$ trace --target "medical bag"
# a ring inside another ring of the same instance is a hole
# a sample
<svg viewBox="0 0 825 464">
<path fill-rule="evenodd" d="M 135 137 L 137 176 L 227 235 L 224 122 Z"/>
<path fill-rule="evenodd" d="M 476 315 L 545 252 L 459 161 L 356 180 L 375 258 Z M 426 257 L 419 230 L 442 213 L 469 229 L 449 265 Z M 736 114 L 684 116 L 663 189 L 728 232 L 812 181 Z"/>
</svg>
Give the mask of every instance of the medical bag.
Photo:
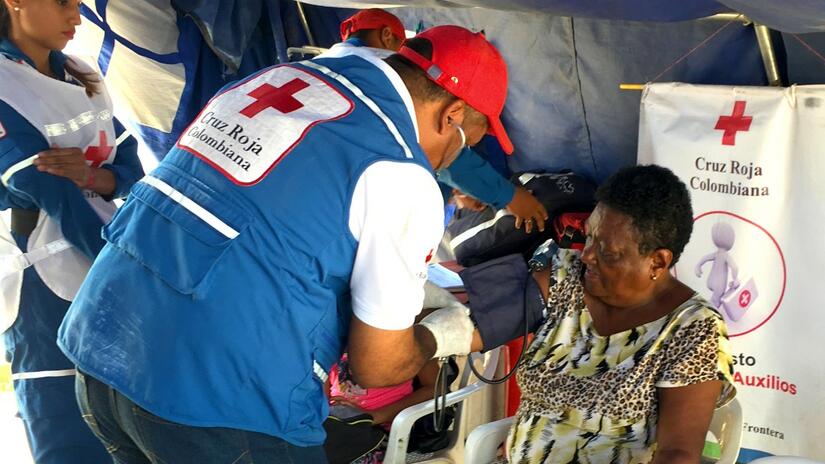
<svg viewBox="0 0 825 464">
<path fill-rule="evenodd" d="M 521 253 L 528 260 L 537 246 L 551 238 L 565 248 L 582 248 L 584 241 L 584 223 L 595 205 L 595 184 L 581 176 L 568 171 L 559 173 L 526 172 L 514 175 L 511 180 L 529 190 L 545 207 L 549 216 L 543 233 L 536 229 L 528 234 L 523 228 L 515 229 L 515 217 L 505 209 L 495 210 L 489 207 L 481 211 L 460 210 L 447 229 L 451 238 L 450 243 L 458 263 L 466 267 L 471 266 L 514 253 Z"/>
</svg>

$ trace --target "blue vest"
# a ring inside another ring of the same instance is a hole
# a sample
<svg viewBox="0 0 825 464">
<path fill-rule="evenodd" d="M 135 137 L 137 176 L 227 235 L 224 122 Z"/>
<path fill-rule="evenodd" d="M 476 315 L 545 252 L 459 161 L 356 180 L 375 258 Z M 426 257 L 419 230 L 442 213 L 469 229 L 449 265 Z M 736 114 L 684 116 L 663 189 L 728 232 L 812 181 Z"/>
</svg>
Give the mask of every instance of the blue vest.
<svg viewBox="0 0 825 464">
<path fill-rule="evenodd" d="M 153 173 L 133 188 L 129 199 L 103 233 L 107 241 L 60 329 L 59 344 L 80 369 L 114 387 L 139 405 L 162 418 L 189 425 L 229 427 L 271 434 L 298 445 L 319 445 L 325 440 L 322 424 L 328 413 L 322 386 L 325 373 L 343 352 L 351 316 L 349 285 L 357 244 L 348 227 L 350 200 L 358 178 L 369 165 L 382 160 L 416 163 L 433 171 L 416 140 L 415 128 L 403 101 L 384 73 L 363 58 L 351 56 L 273 67 L 229 87 L 211 101 Z M 255 133 L 258 118 L 273 118 L 274 123 Z"/>
</svg>

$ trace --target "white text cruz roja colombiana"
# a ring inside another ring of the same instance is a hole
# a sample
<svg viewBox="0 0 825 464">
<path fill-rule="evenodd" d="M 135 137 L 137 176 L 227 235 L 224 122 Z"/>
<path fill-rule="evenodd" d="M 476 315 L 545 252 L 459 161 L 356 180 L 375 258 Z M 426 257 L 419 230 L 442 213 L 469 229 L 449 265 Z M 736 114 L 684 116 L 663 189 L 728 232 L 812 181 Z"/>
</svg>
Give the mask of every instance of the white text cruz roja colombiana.
<svg viewBox="0 0 825 464">
<path fill-rule="evenodd" d="M 321 122 L 333 120 L 345 116 L 353 109 L 352 102 L 322 79 L 300 69 L 289 66 L 277 66 L 258 74 L 224 91 L 211 100 L 185 132 L 178 143 L 179 146 L 195 154 L 218 169 L 237 184 L 248 185 L 258 182 L 295 146 L 312 126 Z"/>
</svg>

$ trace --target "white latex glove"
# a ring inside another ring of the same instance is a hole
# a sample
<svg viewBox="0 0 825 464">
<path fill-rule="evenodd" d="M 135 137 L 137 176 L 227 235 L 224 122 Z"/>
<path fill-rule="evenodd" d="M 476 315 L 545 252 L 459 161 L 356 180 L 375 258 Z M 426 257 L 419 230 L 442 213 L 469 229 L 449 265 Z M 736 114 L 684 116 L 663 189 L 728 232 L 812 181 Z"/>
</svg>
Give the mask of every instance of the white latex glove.
<svg viewBox="0 0 825 464">
<path fill-rule="evenodd" d="M 425 294 L 422 308 L 427 309 L 444 308 L 456 303 L 458 302 L 455 297 L 448 291 L 428 281 L 426 281 L 424 285 L 424 290 Z"/>
<path fill-rule="evenodd" d="M 424 318 L 419 324 L 427 328 L 434 336 L 436 343 L 436 352 L 433 357 L 438 358 L 453 355 L 465 355 L 470 354 L 474 329 L 474 325 L 470 317 L 470 309 L 455 300 L 451 305 L 435 311 Z"/>
</svg>

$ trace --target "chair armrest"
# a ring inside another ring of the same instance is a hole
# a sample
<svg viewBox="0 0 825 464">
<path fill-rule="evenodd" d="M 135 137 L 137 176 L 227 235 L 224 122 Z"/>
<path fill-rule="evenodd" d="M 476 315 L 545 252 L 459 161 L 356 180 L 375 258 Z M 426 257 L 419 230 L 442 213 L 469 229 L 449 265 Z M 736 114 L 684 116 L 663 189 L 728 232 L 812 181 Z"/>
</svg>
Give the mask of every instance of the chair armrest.
<svg viewBox="0 0 825 464">
<path fill-rule="evenodd" d="M 732 401 L 715 413 L 712 419 L 710 430 L 717 434 L 717 440 L 721 446 L 721 454 L 717 464 L 736 464 L 741 446 L 743 423 L 743 413 L 738 399 L 734 398 Z"/>
<path fill-rule="evenodd" d="M 391 464 L 397 462 L 401 463 L 405 462 L 405 456 L 411 429 L 415 422 L 420 418 L 435 411 L 435 400 L 429 400 L 427 401 L 407 408 L 400 412 L 393 421 L 391 426 L 386 454 L 384 460 L 384 464 Z M 453 405 L 463 401 L 486 386 L 486 384 L 474 383 L 458 390 L 447 394 L 445 404 L 447 406 Z"/>
<path fill-rule="evenodd" d="M 384 462 L 385 464 L 406 463 L 406 452 L 411 430 L 416 420 L 435 411 L 435 400 L 429 400 L 419 404 L 411 406 L 400 412 L 392 422 Z M 467 386 L 447 394 L 445 400 L 445 406 L 453 405 L 463 401 L 487 386 L 487 384 L 477 381 L 467 384 L 472 377 L 470 370 L 466 367 L 460 381 Z M 494 375 L 498 367 L 500 349 L 498 348 L 485 354 L 473 353 L 468 358 L 468 362 L 480 360 L 485 360 L 484 376 L 490 378 Z"/>
<path fill-rule="evenodd" d="M 476 464 L 487 464 L 495 460 L 498 447 L 505 441 L 511 427 L 514 422 L 514 417 L 510 417 L 482 425 L 475 428 L 468 436 L 465 446 L 465 462 Z"/>
</svg>

